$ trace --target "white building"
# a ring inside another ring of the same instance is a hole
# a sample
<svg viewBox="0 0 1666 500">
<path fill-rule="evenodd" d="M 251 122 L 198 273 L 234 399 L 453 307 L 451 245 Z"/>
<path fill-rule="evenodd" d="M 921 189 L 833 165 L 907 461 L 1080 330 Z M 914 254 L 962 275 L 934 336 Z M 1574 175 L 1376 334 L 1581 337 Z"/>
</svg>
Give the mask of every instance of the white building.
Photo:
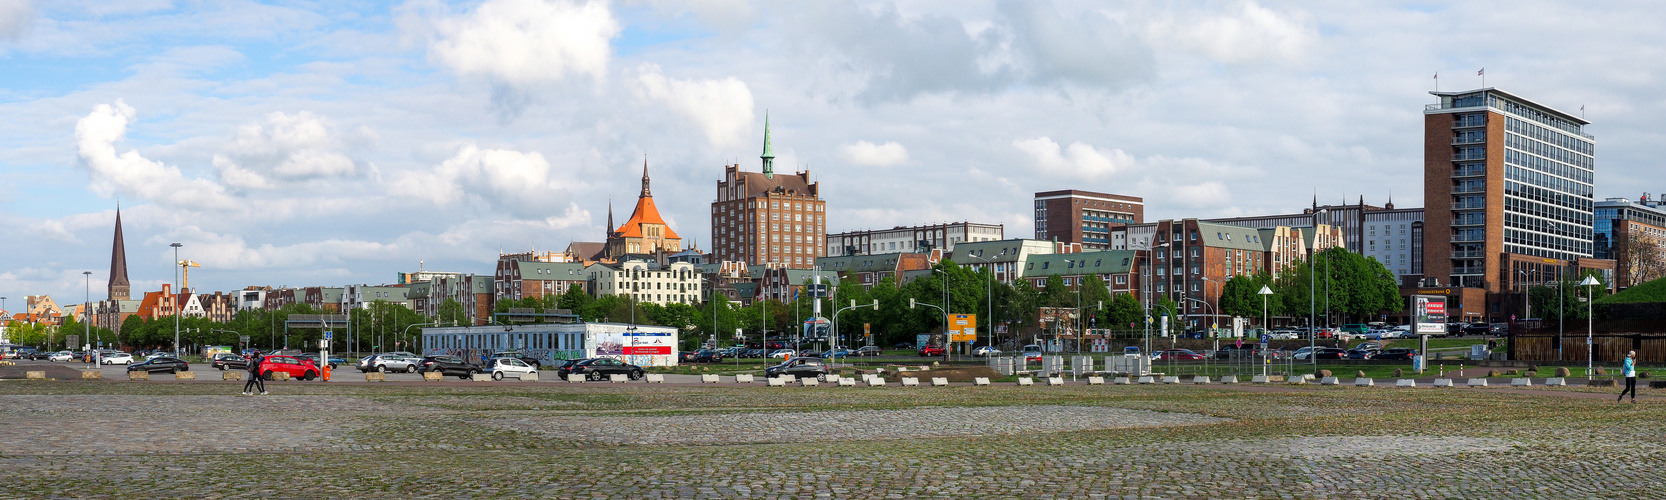
<svg viewBox="0 0 1666 500">
<path fill-rule="evenodd" d="M 1423 234 L 1424 212 L 1423 208 L 1393 209 L 1391 203 L 1388 209 L 1364 212 L 1363 243 L 1356 250 L 1364 256 L 1375 259 L 1382 264 L 1399 279 L 1407 275 L 1423 275 Z"/>
<path fill-rule="evenodd" d="M 962 242 L 997 241 L 1004 239 L 1004 229 L 1003 225 L 963 222 L 904 227 L 900 226 L 883 230 L 860 230 L 826 235 L 827 250 L 826 257 L 899 253 L 921 253 L 936 249 L 948 252 L 953 250 L 955 245 Z"/>
<path fill-rule="evenodd" d="M 587 281 L 587 289 L 596 297 L 617 294 L 632 295 L 636 301 L 665 305 L 671 303 L 695 304 L 701 300 L 702 277 L 698 269 L 692 264 L 685 262 L 670 263 L 662 266 L 656 263 L 640 260 L 632 260 L 617 264 L 597 263 L 586 267 L 584 271 Z"/>
<path fill-rule="evenodd" d="M 476 363 L 484 355 L 513 350 L 540 360 L 552 378 L 555 364 L 559 360 L 610 357 L 640 366 L 673 366 L 677 365 L 678 330 L 672 327 L 610 323 L 563 323 L 551 324 L 496 325 L 466 327 L 423 328 L 421 350 L 424 356 L 451 355 Z"/>
</svg>

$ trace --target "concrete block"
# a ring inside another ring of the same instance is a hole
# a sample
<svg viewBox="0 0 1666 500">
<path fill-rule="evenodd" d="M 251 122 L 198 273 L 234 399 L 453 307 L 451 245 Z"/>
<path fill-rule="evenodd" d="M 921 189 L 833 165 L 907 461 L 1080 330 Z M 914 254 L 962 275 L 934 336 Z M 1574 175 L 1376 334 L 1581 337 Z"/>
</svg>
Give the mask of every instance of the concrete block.
<svg viewBox="0 0 1666 500">
<path fill-rule="evenodd" d="M 45 379 L 45 371 L 26 371 L 26 379 L 41 380 Z"/>
<path fill-rule="evenodd" d="M 808 387 L 813 387 L 818 385 L 818 380 L 815 378 L 802 378 L 798 380 L 801 386 Z"/>
<path fill-rule="evenodd" d="M 1060 386 L 1064 385 L 1064 379 L 1061 377 L 1047 377 L 1047 385 L 1052 386 Z"/>
<path fill-rule="evenodd" d="M 842 377 L 837 374 L 828 374 L 826 380 L 829 383 L 837 384 Z"/>
<path fill-rule="evenodd" d="M 780 377 L 770 377 L 766 378 L 766 382 L 767 386 L 772 387 L 785 387 L 787 384 L 786 380 Z"/>
<path fill-rule="evenodd" d="M 919 387 L 919 379 L 915 377 L 901 377 L 901 385 L 905 387 Z"/>
<path fill-rule="evenodd" d="M 787 383 L 791 383 L 796 382 L 797 378 L 795 375 L 785 374 L 777 376 L 782 379 Z"/>
<path fill-rule="evenodd" d="M 609 381 L 612 383 L 626 383 L 629 379 L 628 375 L 622 374 L 609 374 Z"/>
<path fill-rule="evenodd" d="M 1288 380 L 1286 383 L 1292 385 L 1302 385 L 1306 384 L 1308 380 L 1307 377 L 1297 376 L 1299 377 L 1294 377 Z"/>
<path fill-rule="evenodd" d="M 1270 381 L 1269 377 L 1265 375 L 1254 375 L 1251 382 L 1259 384 L 1269 383 Z"/>
<path fill-rule="evenodd" d="M 1370 378 L 1355 378 L 1354 381 L 1354 386 L 1359 387 L 1369 387 L 1374 386 L 1374 380 Z"/>
<path fill-rule="evenodd" d="M 1117 385 L 1129 385 L 1132 383 L 1132 379 L 1129 377 L 1117 377 L 1113 379 L 1113 383 Z"/>
<path fill-rule="evenodd" d="M 856 380 L 848 377 L 844 377 L 837 380 L 837 384 L 840 386 L 853 387 L 857 385 Z"/>
<path fill-rule="evenodd" d="M 1103 376 L 1090 376 L 1088 379 L 1088 385 L 1104 385 L 1105 382 Z"/>
<path fill-rule="evenodd" d="M 176 380 L 196 380 L 196 372 L 188 371 L 176 372 L 175 376 Z"/>
<path fill-rule="evenodd" d="M 145 371 L 129 371 L 127 373 L 129 380 L 149 380 L 149 373 Z"/>
<path fill-rule="evenodd" d="M 423 372 L 423 381 L 441 381 L 444 375 L 442 372 L 436 371 Z"/>
<path fill-rule="evenodd" d="M 646 374 L 645 379 L 646 383 L 664 383 L 664 374 Z"/>
<path fill-rule="evenodd" d="M 736 374 L 735 377 L 737 383 L 754 383 L 754 376 L 751 374 Z"/>
<path fill-rule="evenodd" d="M 290 380 L 290 375 L 286 372 L 273 372 L 272 374 L 273 380 L 278 381 L 285 381 Z"/>
<path fill-rule="evenodd" d="M 1527 378 L 1513 378 L 1510 385 L 1513 387 L 1528 387 L 1532 386 L 1531 379 Z"/>
<path fill-rule="evenodd" d="M 868 384 L 870 387 L 879 386 L 886 386 L 886 381 L 883 377 L 879 377 L 875 376 L 877 377 L 872 377 L 868 380 Z"/>
<path fill-rule="evenodd" d="M 1234 375 L 1220 376 L 1218 382 L 1224 384 L 1234 384 L 1239 383 L 1238 377 Z"/>
<path fill-rule="evenodd" d="M 1021 377 L 1017 379 L 1017 386 L 1033 386 L 1033 379 L 1029 377 Z"/>
<path fill-rule="evenodd" d="M 490 375 L 483 373 L 476 373 L 471 376 L 471 380 L 477 382 L 487 382 L 491 381 Z"/>
<path fill-rule="evenodd" d="M 1396 387 L 1416 388 L 1416 381 L 1413 379 L 1398 379 L 1396 382 Z"/>
<path fill-rule="evenodd" d="M 1564 378 L 1547 378 L 1544 383 L 1544 385 L 1549 386 L 1566 386 L 1566 382 Z"/>
<path fill-rule="evenodd" d="M 1467 386 L 1472 387 L 1484 387 L 1488 386 L 1487 380 L 1483 378 L 1471 378 L 1467 380 Z"/>
<path fill-rule="evenodd" d="M 1442 378 L 1440 379 L 1436 379 L 1432 382 L 1434 387 L 1452 387 L 1455 385 L 1451 379 L 1446 379 Z"/>
<path fill-rule="evenodd" d="M 565 380 L 570 384 L 581 384 L 586 382 L 586 377 L 581 375 L 575 374 L 570 374 Z M 711 376 L 715 378 L 715 375 Z"/>
<path fill-rule="evenodd" d="M 1162 378 L 1162 384 L 1177 384 L 1180 382 L 1178 376 L 1166 376 Z"/>
<path fill-rule="evenodd" d="M 97 370 L 82 370 L 82 379 L 102 379 L 102 373 Z"/>
<path fill-rule="evenodd" d="M 987 377 L 974 377 L 974 386 L 990 386 L 990 379 Z"/>
<path fill-rule="evenodd" d="M 1139 384 L 1154 384 L 1156 381 L 1154 377 L 1150 376 L 1142 376 L 1137 379 Z"/>
<path fill-rule="evenodd" d="M 238 381 L 243 380 L 243 376 L 245 372 L 241 371 L 231 370 L 226 371 L 222 372 L 222 379 L 230 381 Z"/>
<path fill-rule="evenodd" d="M 539 381 L 539 376 L 540 376 L 538 372 L 531 372 L 525 373 L 519 378 L 520 381 L 525 382 L 535 382 Z"/>
<path fill-rule="evenodd" d="M 1333 377 L 1325 377 L 1320 380 L 1321 385 L 1337 385 L 1340 383 L 1338 377 L 1331 376 Z"/>
<path fill-rule="evenodd" d="M 930 381 L 932 386 L 947 386 L 949 383 L 946 377 L 931 377 Z"/>
<path fill-rule="evenodd" d="M 701 383 L 719 383 L 720 376 L 715 374 L 701 374 Z"/>
<path fill-rule="evenodd" d="M 1194 384 L 1206 384 L 1210 383 L 1209 377 L 1205 376 L 1194 376 L 1193 381 Z"/>
</svg>

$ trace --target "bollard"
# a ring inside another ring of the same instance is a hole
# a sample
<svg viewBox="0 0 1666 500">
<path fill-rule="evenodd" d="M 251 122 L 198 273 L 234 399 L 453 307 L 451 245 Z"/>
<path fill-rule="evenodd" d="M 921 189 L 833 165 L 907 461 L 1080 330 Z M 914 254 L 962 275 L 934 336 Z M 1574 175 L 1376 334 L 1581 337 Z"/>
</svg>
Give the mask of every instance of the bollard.
<svg viewBox="0 0 1666 500">
<path fill-rule="evenodd" d="M 1414 388 L 1416 387 L 1416 383 L 1414 379 L 1399 379 L 1396 383 L 1396 387 L 1403 387 Z M 1437 380 L 1437 387 L 1438 385 L 1439 380 Z"/>
<path fill-rule="evenodd" d="M 365 372 L 365 382 L 385 382 L 385 373 L 374 371 L 370 372 Z"/>
<path fill-rule="evenodd" d="M 751 374 L 738 374 L 734 376 L 737 383 L 750 383 L 754 382 L 754 376 Z"/>
<path fill-rule="evenodd" d="M 1357 387 L 1367 387 L 1374 386 L 1374 380 L 1369 378 L 1356 378 L 1354 381 L 1354 385 Z"/>
<path fill-rule="evenodd" d="M 713 374 L 701 374 L 701 383 L 720 383 L 719 375 Z"/>
<path fill-rule="evenodd" d="M 82 379 L 101 379 L 102 375 L 100 371 L 96 370 L 82 370 Z"/>
<path fill-rule="evenodd" d="M 1433 387 L 1454 387 L 1453 379 L 1438 378 L 1433 381 Z"/>
<path fill-rule="evenodd" d="M 987 377 L 974 377 L 974 386 L 990 386 L 990 379 Z"/>
<path fill-rule="evenodd" d="M 1060 386 L 1064 385 L 1064 381 L 1061 375 L 1060 377 L 1047 377 L 1047 385 L 1052 386 Z"/>
<path fill-rule="evenodd" d="M 904 377 L 900 378 L 902 387 L 919 387 L 919 379 L 915 377 Z"/>
<path fill-rule="evenodd" d="M 800 378 L 799 381 L 800 385 L 804 387 L 813 387 L 818 385 L 818 380 L 815 378 L 811 378 L 808 377 L 804 378 Z"/>
<path fill-rule="evenodd" d="M 868 383 L 869 387 L 878 386 L 886 386 L 886 380 L 882 377 L 876 377 L 869 378 Z"/>
<path fill-rule="evenodd" d="M 1017 386 L 1033 386 L 1033 379 L 1029 377 L 1021 377 L 1017 379 Z"/>
<path fill-rule="evenodd" d="M 1234 375 L 1227 375 L 1219 377 L 1219 383 L 1226 384 L 1234 384 L 1238 383 L 1238 377 Z"/>
<path fill-rule="evenodd" d="M 628 375 L 622 374 L 610 374 L 609 379 L 610 383 L 625 383 L 629 381 Z"/>
<path fill-rule="evenodd" d="M 1133 382 L 1130 377 L 1115 377 L 1112 382 L 1116 385 L 1129 385 Z"/>
<path fill-rule="evenodd" d="M 1208 384 L 1211 382 L 1207 376 L 1199 376 L 1195 376 L 1193 380 L 1193 384 Z"/>
<path fill-rule="evenodd" d="M 645 377 L 645 383 L 664 383 L 664 374 L 647 374 Z"/>
<path fill-rule="evenodd" d="M 1104 385 L 1105 382 L 1103 376 L 1089 376 L 1088 379 L 1088 385 Z"/>
</svg>

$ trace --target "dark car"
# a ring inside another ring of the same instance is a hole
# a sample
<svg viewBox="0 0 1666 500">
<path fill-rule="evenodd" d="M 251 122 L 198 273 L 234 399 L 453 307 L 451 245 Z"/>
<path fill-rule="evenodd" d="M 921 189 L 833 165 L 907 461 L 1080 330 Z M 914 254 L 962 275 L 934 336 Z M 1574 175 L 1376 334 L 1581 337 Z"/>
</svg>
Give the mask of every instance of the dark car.
<svg viewBox="0 0 1666 500">
<path fill-rule="evenodd" d="M 695 351 L 691 357 L 690 362 L 695 363 L 710 363 L 721 362 L 724 357 L 723 353 L 719 351 L 710 349 L 702 349 L 698 351 Z"/>
<path fill-rule="evenodd" d="M 815 378 L 819 381 L 825 381 L 829 370 L 820 358 L 794 358 L 780 364 L 766 368 L 765 372 L 766 378 L 776 378 L 783 375 L 791 375 L 797 378 Z"/>
<path fill-rule="evenodd" d="M 247 368 L 247 360 L 242 356 L 229 353 L 221 353 L 214 356 L 210 363 L 212 367 L 223 371 L 229 369 L 242 370 Z"/>
<path fill-rule="evenodd" d="M 1461 333 L 1466 336 L 1471 335 L 1488 335 L 1491 331 L 1491 326 L 1486 323 L 1471 323 L 1464 326 Z"/>
<path fill-rule="evenodd" d="M 1188 349 L 1168 349 L 1155 353 L 1153 360 L 1168 361 L 1183 361 L 1202 360 L 1206 357 Z"/>
<path fill-rule="evenodd" d="M 1446 328 L 1446 333 L 1450 335 L 1462 335 L 1466 326 L 1462 323 L 1447 323 Z"/>
<path fill-rule="evenodd" d="M 20 358 L 32 360 L 48 360 L 52 353 L 31 350 L 25 353 L 20 353 Z"/>
<path fill-rule="evenodd" d="M 857 357 L 876 357 L 882 355 L 882 350 L 876 346 L 864 346 L 852 352 L 851 355 Z"/>
<path fill-rule="evenodd" d="M 556 370 L 557 377 L 564 380 L 577 364 L 589 360 L 588 359 L 569 359 L 558 362 Z"/>
<path fill-rule="evenodd" d="M 1313 359 L 1348 359 L 1348 352 L 1339 348 L 1321 347 L 1314 351 Z"/>
<path fill-rule="evenodd" d="M 303 353 L 294 357 L 301 358 L 310 359 L 314 365 L 320 365 L 321 354 L 317 353 Z M 332 356 L 329 364 L 332 369 L 336 369 L 343 360 L 340 358 Z"/>
<path fill-rule="evenodd" d="M 644 372 L 641 367 L 611 358 L 592 358 L 575 364 L 569 367 L 565 366 L 558 370 L 558 375 L 565 379 L 572 376 L 581 376 L 588 380 L 597 381 L 609 379 L 611 375 L 618 374 L 626 375 L 630 380 L 636 380 L 642 378 Z"/>
<path fill-rule="evenodd" d="M 1377 352 L 1371 349 L 1357 348 L 1346 351 L 1347 359 L 1358 360 L 1368 360 L 1373 359 Z"/>
<path fill-rule="evenodd" d="M 183 371 L 189 371 L 189 364 L 185 361 L 171 357 L 157 357 L 140 363 L 132 364 L 127 367 L 127 371 L 131 372 L 136 371 L 143 371 L 151 373 L 161 372 L 176 373 Z"/>
<path fill-rule="evenodd" d="M 456 356 L 428 356 L 422 358 L 418 365 L 418 371 L 422 373 L 437 372 L 444 376 L 456 376 L 462 379 L 469 379 L 473 375 L 481 372 L 479 367 Z"/>
<path fill-rule="evenodd" d="M 542 361 L 538 358 L 530 356 L 520 351 L 505 351 L 492 354 L 491 358 L 501 358 L 508 357 L 517 359 L 531 366 L 535 369 L 541 369 L 541 365 Z"/>
<path fill-rule="evenodd" d="M 1416 355 L 1416 350 L 1407 348 L 1393 348 L 1384 350 L 1377 354 L 1373 355 L 1371 359 L 1378 360 L 1412 360 Z"/>
<path fill-rule="evenodd" d="M 919 356 L 924 357 L 942 356 L 946 353 L 943 347 L 934 345 L 928 345 L 920 348 L 918 351 Z"/>
<path fill-rule="evenodd" d="M 1223 347 L 1215 352 L 1215 359 L 1240 360 L 1260 359 L 1262 353 L 1259 348 L 1259 345 L 1254 343 L 1247 343 L 1242 345 L 1228 345 Z"/>
<path fill-rule="evenodd" d="M 896 349 L 914 349 L 914 344 L 909 342 L 900 342 L 893 347 Z"/>
</svg>

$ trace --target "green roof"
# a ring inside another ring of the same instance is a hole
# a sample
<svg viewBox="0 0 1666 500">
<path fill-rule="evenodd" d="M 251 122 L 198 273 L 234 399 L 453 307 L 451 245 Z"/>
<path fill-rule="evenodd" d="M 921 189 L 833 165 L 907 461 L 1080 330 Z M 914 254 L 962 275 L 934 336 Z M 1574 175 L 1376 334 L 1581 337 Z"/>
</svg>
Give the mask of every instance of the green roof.
<svg viewBox="0 0 1666 500">
<path fill-rule="evenodd" d="M 1666 278 L 1661 278 L 1630 287 L 1620 293 L 1597 299 L 1595 303 L 1600 304 L 1666 302 Z"/>
<path fill-rule="evenodd" d="M 1256 251 L 1266 251 L 1259 229 L 1248 227 L 1199 221 L 1197 225 L 1199 233 L 1199 242 L 1206 247 L 1212 247 Z"/>
<path fill-rule="evenodd" d="M 1135 263 L 1136 252 L 1131 250 L 1112 250 L 1106 251 L 1065 254 L 1050 254 L 1030 255 L 1024 264 L 1023 277 L 1030 278 L 1046 277 L 1055 273 L 1062 276 L 1096 274 L 1119 274 L 1128 273 Z"/>
</svg>

